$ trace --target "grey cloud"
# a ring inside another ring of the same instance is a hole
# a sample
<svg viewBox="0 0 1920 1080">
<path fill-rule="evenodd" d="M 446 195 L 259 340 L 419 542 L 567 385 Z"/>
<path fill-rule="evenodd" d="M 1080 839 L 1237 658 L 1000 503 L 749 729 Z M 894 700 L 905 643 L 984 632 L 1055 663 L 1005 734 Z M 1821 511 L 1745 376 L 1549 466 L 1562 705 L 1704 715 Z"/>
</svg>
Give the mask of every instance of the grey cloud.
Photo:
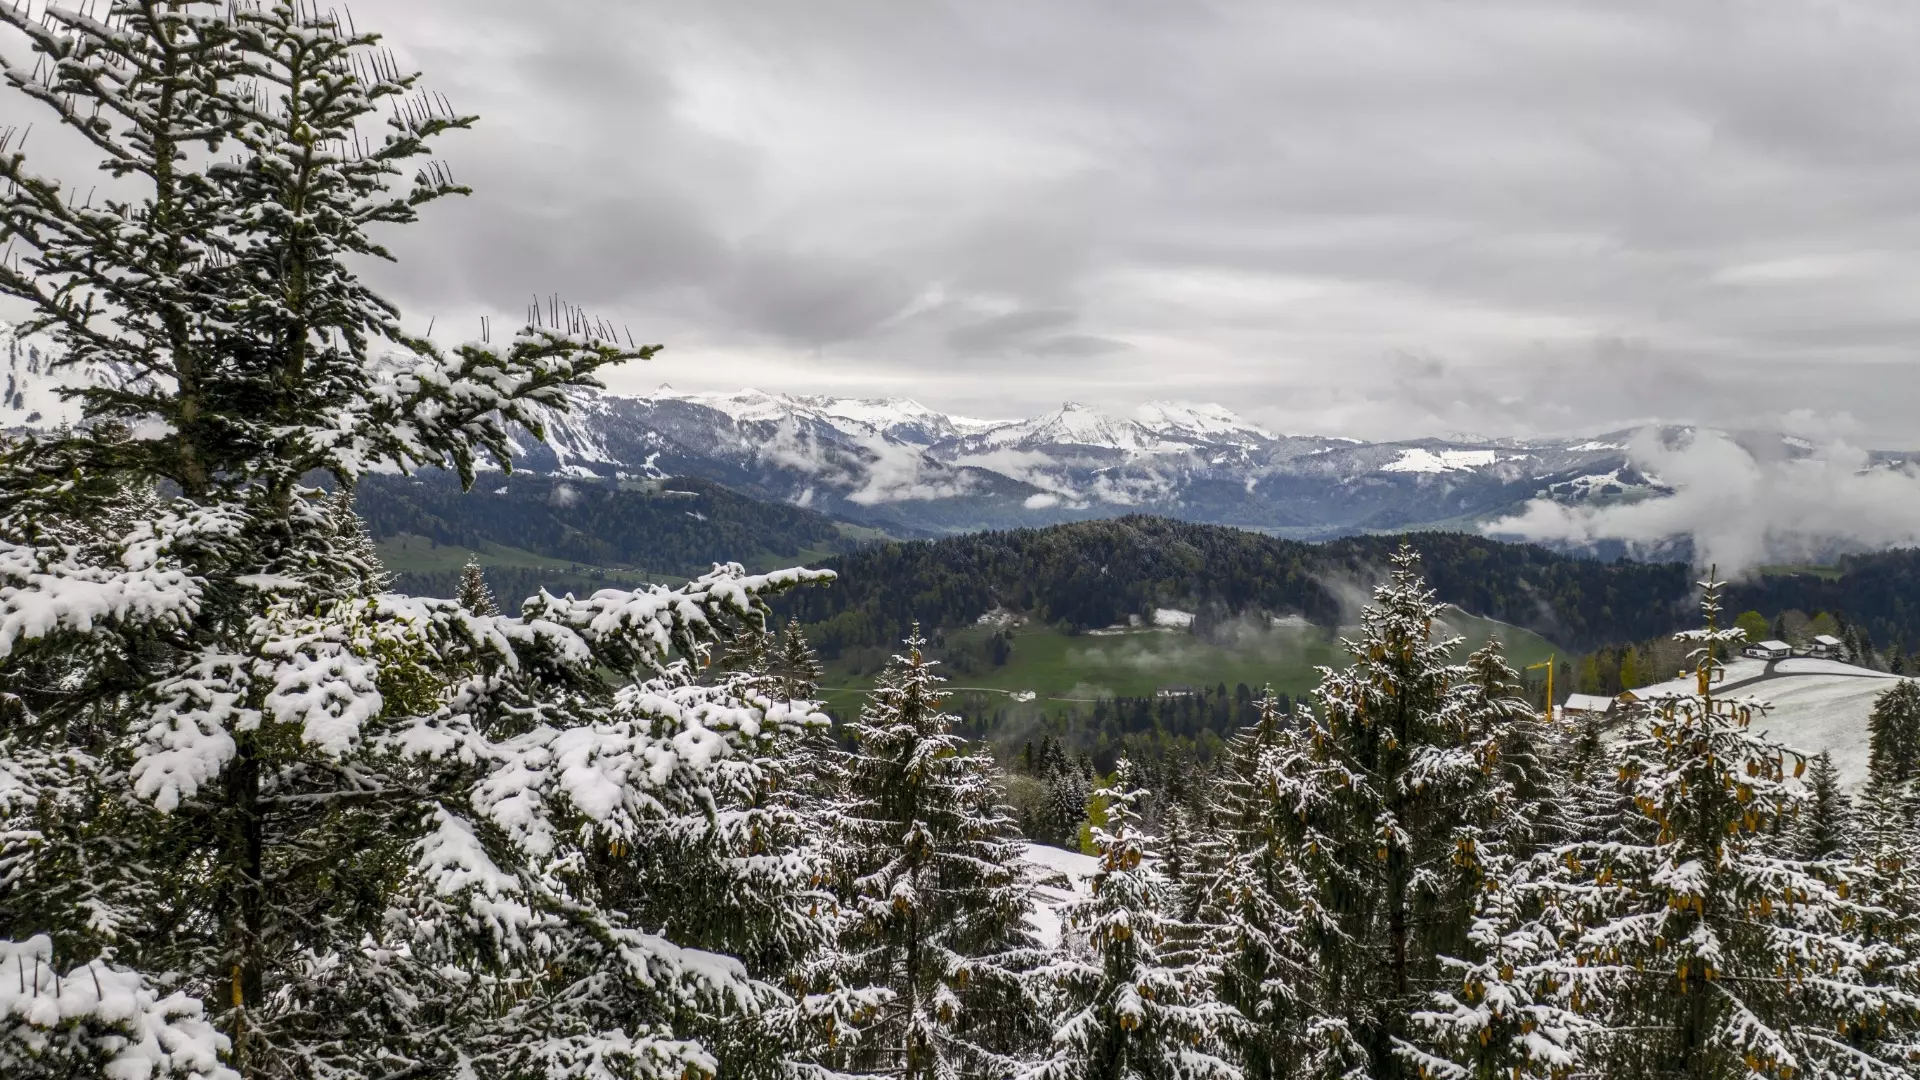
<svg viewBox="0 0 1920 1080">
<path fill-rule="evenodd" d="M 733 277 L 722 285 L 716 295 L 724 311 L 739 317 L 747 327 L 805 345 L 822 345 L 865 334 L 902 311 L 912 299 L 911 285 L 883 267 L 821 253 L 756 251 L 739 258 Z"/>
<path fill-rule="evenodd" d="M 1068 334 L 1045 339 L 1033 344 L 1030 351 L 1038 355 L 1064 357 L 1094 357 L 1127 350 L 1131 348 L 1128 343 L 1096 335 Z"/>
<path fill-rule="evenodd" d="M 1076 319 L 1074 311 L 1059 309 L 1013 312 L 962 324 L 946 332 L 946 343 L 957 353 L 975 361 L 994 362 L 1036 357 L 1067 358 L 1091 358 L 1128 350 L 1127 342 L 1092 334 L 1058 332 L 1072 325 Z"/>
<path fill-rule="evenodd" d="M 946 336 L 953 348 L 963 353 L 978 353 L 1000 350 L 1031 339 L 1035 334 L 1058 329 L 1071 323 L 1074 318 L 1073 312 L 1061 310 L 1015 311 L 974 322 L 953 329 Z"/>
<path fill-rule="evenodd" d="M 1920 23 L 1903 0 L 1790 0 L 1764 5 L 1531 0 L 1346 4 L 1228 0 L 1202 5 L 982 2 L 675 5 L 591 0 L 541 7 L 496 0 L 366 0 L 354 9 L 483 122 L 441 150 L 477 194 L 394 240 L 403 262 L 378 278 L 409 310 L 516 310 L 524 293 L 564 289 L 676 347 L 689 365 L 669 377 L 723 387 L 747 379 L 713 357 L 757 356 L 756 382 L 906 389 L 929 403 L 1003 415 L 1086 394 L 1089 374 L 1114 396 L 1217 396 L 1289 428 L 1365 435 L 1601 429 L 1657 417 L 1727 423 L 1803 409 L 1852 415 L 1865 441 L 1914 442 L 1913 298 L 1920 284 Z"/>
</svg>

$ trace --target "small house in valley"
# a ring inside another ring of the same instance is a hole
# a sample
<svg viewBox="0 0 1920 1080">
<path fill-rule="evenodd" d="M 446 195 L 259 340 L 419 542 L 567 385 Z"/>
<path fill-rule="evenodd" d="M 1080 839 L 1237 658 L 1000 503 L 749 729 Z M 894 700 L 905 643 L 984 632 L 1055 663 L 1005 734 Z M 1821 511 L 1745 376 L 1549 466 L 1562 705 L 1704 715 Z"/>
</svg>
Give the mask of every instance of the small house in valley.
<svg viewBox="0 0 1920 1080">
<path fill-rule="evenodd" d="M 1744 650 L 1744 655 L 1750 658 L 1766 660 L 1778 660 L 1790 657 L 1794 651 L 1787 642 L 1776 640 L 1767 640 L 1748 645 Z"/>
<path fill-rule="evenodd" d="M 1837 660 L 1844 658 L 1844 644 L 1838 637 L 1822 634 L 1814 637 L 1798 651 L 1807 657 Z"/>
<path fill-rule="evenodd" d="M 1616 698 L 1604 695 L 1576 693 L 1569 695 L 1562 707 L 1562 715 L 1568 719 L 1595 716 L 1603 717 L 1612 713 L 1619 703 Z"/>
</svg>

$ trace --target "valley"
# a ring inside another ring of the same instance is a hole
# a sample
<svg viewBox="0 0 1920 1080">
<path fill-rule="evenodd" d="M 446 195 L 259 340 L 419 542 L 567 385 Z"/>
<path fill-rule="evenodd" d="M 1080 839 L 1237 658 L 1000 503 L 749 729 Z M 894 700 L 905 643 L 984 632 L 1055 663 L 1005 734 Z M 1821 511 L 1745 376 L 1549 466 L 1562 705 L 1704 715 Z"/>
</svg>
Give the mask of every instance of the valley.
<svg viewBox="0 0 1920 1080">
<path fill-rule="evenodd" d="M 373 478 L 359 494 L 387 567 L 407 590 L 450 595 L 462 565 L 473 556 L 500 596 L 592 591 L 685 581 L 730 551 L 743 551 L 752 570 L 801 562 L 834 568 L 840 580 L 774 601 L 778 618 L 797 617 L 823 656 L 822 701 L 843 721 L 859 713 L 876 678 L 917 621 L 928 636 L 965 731 L 1010 752 L 1044 734 L 1109 766 L 1122 753 L 1157 755 L 1179 744 L 1213 755 L 1264 686 L 1294 702 L 1310 693 L 1322 665 L 1342 666 L 1348 659 L 1338 643 L 1394 548 L 1405 541 L 1421 551 L 1423 571 L 1447 608 L 1443 632 L 1461 637 L 1457 660 L 1496 636 L 1538 700 L 1545 696 L 1543 661 L 1555 658 L 1557 699 L 1582 688 L 1591 649 L 1606 648 L 1613 664 L 1627 643 L 1652 641 L 1687 624 L 1691 574 L 1676 564 L 1595 561 L 1464 534 L 1428 532 L 1307 544 L 1243 530 L 1139 516 L 907 542 L 798 508 L 751 499 L 700 480 L 613 481 L 516 474 L 462 495 L 448 477 Z M 1841 612 L 1885 651 L 1920 642 L 1920 556 L 1897 550 L 1825 566 L 1781 566 L 1730 587 L 1731 601 L 1767 611 Z M 1830 751 L 1850 786 L 1865 774 L 1865 719 L 1888 674 L 1863 668 L 1794 672 L 1798 659 L 1752 690 L 1777 706 L 1757 728 L 1811 753 Z M 1643 695 L 1672 689 L 1654 679 Z"/>
<path fill-rule="evenodd" d="M 1358 629 L 1346 626 L 1334 631 L 1295 618 L 1261 626 L 1241 619 L 1208 636 L 1195 635 L 1187 625 L 1116 627 L 1075 634 L 1020 619 L 994 621 L 941 635 L 939 650 L 951 693 L 964 713 L 993 712 L 1021 727 L 1114 698 L 1181 699 L 1222 685 L 1231 694 L 1244 687 L 1256 693 L 1266 688 L 1298 700 L 1316 684 L 1320 665 L 1342 666 L 1348 657 L 1337 638 Z M 1450 609 L 1436 631 L 1461 639 L 1455 653 L 1462 658 L 1497 637 L 1511 663 L 1520 668 L 1543 662 L 1560 650 L 1532 631 Z M 877 672 L 860 664 L 828 663 L 821 696 L 838 715 L 857 712 Z M 994 635 L 1005 634 L 1005 661 L 992 663 Z"/>
</svg>

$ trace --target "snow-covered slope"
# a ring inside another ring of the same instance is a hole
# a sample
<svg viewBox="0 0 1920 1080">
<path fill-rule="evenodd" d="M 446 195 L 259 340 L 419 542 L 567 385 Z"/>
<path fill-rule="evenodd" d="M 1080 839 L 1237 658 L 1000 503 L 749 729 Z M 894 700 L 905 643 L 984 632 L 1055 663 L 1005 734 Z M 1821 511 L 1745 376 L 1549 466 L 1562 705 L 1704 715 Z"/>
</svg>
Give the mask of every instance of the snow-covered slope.
<svg viewBox="0 0 1920 1080">
<path fill-rule="evenodd" d="M 1264 429 L 1252 424 L 1220 405 L 1179 402 L 1155 401 L 1140 406 L 1133 417 L 1137 423 L 1170 439 L 1178 439 L 1198 444 L 1256 445 L 1276 441 L 1276 436 Z"/>
<path fill-rule="evenodd" d="M 1798 658 L 1779 662 L 1771 675 L 1765 675 L 1766 663 L 1745 659 L 1728 665 L 1726 681 L 1733 695 L 1753 697 L 1771 704 L 1772 708 L 1750 726 L 1754 731 L 1768 735 L 1793 750 L 1808 756 L 1830 753 L 1844 784 L 1856 788 L 1866 781 L 1869 743 L 1868 722 L 1875 700 L 1902 677 L 1831 661 Z M 1692 676 L 1635 690 L 1643 700 L 1666 694 L 1689 694 L 1695 689 Z"/>
<path fill-rule="evenodd" d="M 817 395 L 778 395 L 750 388 L 733 392 L 679 392 L 665 386 L 639 400 L 650 402 L 683 402 L 717 411 L 737 423 L 791 424 L 803 421 L 826 425 L 850 434 L 883 435 L 922 447 L 937 441 L 998 427 L 1001 423 L 946 415 L 910 399 L 843 398 Z"/>
<path fill-rule="evenodd" d="M 1470 471 L 1492 465 L 1498 460 L 1498 452 L 1494 450 L 1472 449 L 1452 449 L 1436 451 L 1418 447 L 1402 451 L 1400 457 L 1381 468 L 1381 472 L 1442 473 L 1458 471 Z"/>
<path fill-rule="evenodd" d="M 1048 447 L 1081 447 L 1116 451 L 1159 452 L 1173 448 L 1168 440 L 1146 425 L 1130 419 L 1111 417 L 1079 403 L 1067 402 L 1058 409 L 1032 419 L 998 425 L 968 437 L 963 444 L 973 451 L 1002 447 L 1030 449 Z"/>
<path fill-rule="evenodd" d="M 1027 918 L 1042 941 L 1050 948 L 1059 944 L 1063 930 L 1062 908 L 1068 903 L 1091 896 L 1091 881 L 1098 869 L 1098 858 L 1037 843 L 1027 843 L 1024 850 L 1024 858 L 1035 886 L 1035 906 Z"/>
<path fill-rule="evenodd" d="M 11 428 L 48 428 L 76 421 L 80 412 L 75 404 L 60 397 L 61 388 L 83 386 L 88 381 L 84 373 L 70 370 L 55 370 L 52 366 L 52 354 L 45 340 L 19 338 L 10 327 L 0 323 L 0 430 Z"/>
</svg>

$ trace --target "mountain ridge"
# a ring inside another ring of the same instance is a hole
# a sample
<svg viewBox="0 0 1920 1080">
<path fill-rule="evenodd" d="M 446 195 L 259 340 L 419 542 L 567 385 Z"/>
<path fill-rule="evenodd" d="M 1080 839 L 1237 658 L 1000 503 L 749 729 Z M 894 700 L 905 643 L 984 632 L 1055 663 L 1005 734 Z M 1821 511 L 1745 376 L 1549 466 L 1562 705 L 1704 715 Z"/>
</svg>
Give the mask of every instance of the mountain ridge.
<svg viewBox="0 0 1920 1080">
<path fill-rule="evenodd" d="M 515 469 L 560 476 L 644 479 L 690 476 L 721 483 L 752 497 L 817 510 L 834 518 L 904 536 L 933 536 L 1147 513 L 1310 540 L 1411 529 L 1477 528 L 1542 498 L 1567 503 L 1634 501 L 1673 493 L 1661 478 L 1635 466 L 1627 429 L 1558 438 L 1423 438 L 1381 442 L 1273 431 L 1218 404 L 1158 399 L 1123 414 L 1072 402 L 1032 417 L 994 420 L 945 413 L 912 399 L 779 394 L 755 389 L 686 392 L 663 386 L 648 394 L 578 391 L 569 410 L 547 416 L 545 443 L 522 431 L 511 443 Z M 0 378 L 0 430 L 54 426 L 78 415 L 54 391 L 84 382 L 89 373 L 49 371 L 49 350 L 0 326 L 6 364 Z M 1759 455 L 1792 457 L 1816 453 L 1809 443 L 1776 432 L 1737 433 Z M 1660 428 L 1669 445 L 1693 438 L 1692 427 Z M 1880 451 L 1877 462 L 1911 461 L 1912 455 Z"/>
</svg>

